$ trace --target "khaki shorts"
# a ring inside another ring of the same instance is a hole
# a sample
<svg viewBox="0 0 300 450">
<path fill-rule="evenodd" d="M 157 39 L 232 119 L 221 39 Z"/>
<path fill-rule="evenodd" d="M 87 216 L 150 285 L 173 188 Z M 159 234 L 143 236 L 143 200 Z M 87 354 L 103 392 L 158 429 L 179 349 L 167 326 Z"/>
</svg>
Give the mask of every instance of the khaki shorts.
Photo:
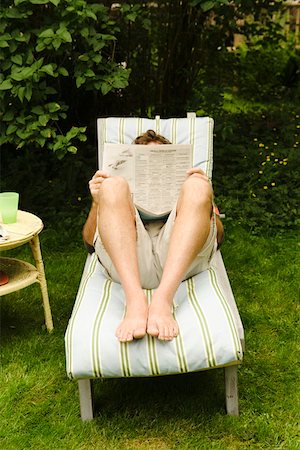
<svg viewBox="0 0 300 450">
<path fill-rule="evenodd" d="M 142 287 L 146 289 L 153 289 L 157 288 L 160 282 L 167 255 L 170 239 L 176 216 L 176 206 L 170 214 L 166 222 L 162 221 L 153 221 L 146 223 L 143 222 L 137 210 L 136 211 L 137 247 L 137 252 L 141 283 Z M 217 248 L 217 234 L 215 213 L 213 213 L 211 220 L 210 232 L 206 242 L 201 251 L 194 260 L 184 277 L 184 280 L 209 268 L 210 262 Z M 104 268 L 108 278 L 116 282 L 120 283 L 119 276 L 111 260 L 104 247 L 98 232 L 96 232 L 94 243 L 95 251 L 99 260 Z"/>
</svg>

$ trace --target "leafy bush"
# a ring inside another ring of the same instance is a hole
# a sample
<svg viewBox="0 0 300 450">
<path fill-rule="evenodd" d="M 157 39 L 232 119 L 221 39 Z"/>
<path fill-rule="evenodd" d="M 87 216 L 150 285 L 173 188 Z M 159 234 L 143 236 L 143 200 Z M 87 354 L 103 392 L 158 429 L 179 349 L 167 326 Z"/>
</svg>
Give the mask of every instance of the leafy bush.
<svg viewBox="0 0 300 450">
<path fill-rule="evenodd" d="M 268 232 L 283 231 L 289 228 L 295 228 L 300 224 L 299 219 L 300 182 L 299 157 L 300 135 L 300 110 L 291 105 L 285 104 L 282 109 L 271 107 L 263 114 L 225 114 L 216 118 L 215 157 L 215 189 L 220 207 L 226 214 L 227 220 L 237 221 L 250 228 L 255 232 Z M 222 127 L 225 122 L 231 131 L 226 137 L 222 136 Z"/>
<path fill-rule="evenodd" d="M 216 54 L 214 66 L 201 69 L 194 91 L 194 98 L 190 101 L 191 109 L 196 109 L 199 115 L 211 115 L 215 120 L 215 190 L 220 208 L 226 213 L 227 221 L 238 221 L 249 227 L 255 232 L 275 232 L 297 227 L 299 223 L 300 173 L 299 169 L 300 115 L 299 97 L 300 91 L 300 54 L 289 39 L 287 40 L 276 23 L 269 33 L 271 39 L 266 39 L 266 29 L 263 24 L 249 24 L 248 31 L 248 41 L 233 52 L 221 47 Z"/>
<path fill-rule="evenodd" d="M 117 26 L 110 16 L 110 10 L 101 3 L 90 3 L 84 0 L 16 0 L 2 3 L 0 9 L 0 58 L 2 69 L 0 77 L 0 115 L 1 119 L 0 132 L 0 144 L 12 144 L 18 148 L 27 147 L 44 147 L 54 151 L 60 158 L 68 152 L 74 153 L 78 150 L 74 144 L 75 140 L 86 141 L 86 126 L 74 126 L 81 121 L 85 125 L 89 117 L 88 108 L 96 99 L 96 93 L 107 94 L 108 92 L 124 88 L 128 83 L 129 71 L 114 60 Z"/>
<path fill-rule="evenodd" d="M 76 218 L 89 206 L 87 181 L 97 166 L 96 159 L 95 119 L 101 115 L 183 116 L 189 110 L 197 111 L 199 115 L 211 115 L 215 120 L 215 190 L 220 208 L 225 211 L 228 220 L 237 220 L 257 231 L 283 230 L 298 224 L 299 168 L 297 163 L 299 143 L 299 101 L 300 85 L 299 74 L 300 61 L 299 52 L 283 34 L 280 20 L 273 21 L 275 15 L 282 7 L 282 1 L 249 0 L 227 1 L 190 0 L 159 3 L 135 0 L 113 4 L 107 0 L 100 3 L 91 3 L 87 0 L 17 0 L 1 2 L 0 10 L 0 59 L 3 70 L 0 76 L 0 143 L 5 144 L 3 164 L 2 188 L 21 192 L 21 206 L 49 217 L 67 211 Z M 233 36 L 236 32 L 246 35 L 246 43 L 232 52 Z M 63 158 L 59 163 L 54 155 Z M 27 175 L 34 170 L 34 178 Z"/>
</svg>

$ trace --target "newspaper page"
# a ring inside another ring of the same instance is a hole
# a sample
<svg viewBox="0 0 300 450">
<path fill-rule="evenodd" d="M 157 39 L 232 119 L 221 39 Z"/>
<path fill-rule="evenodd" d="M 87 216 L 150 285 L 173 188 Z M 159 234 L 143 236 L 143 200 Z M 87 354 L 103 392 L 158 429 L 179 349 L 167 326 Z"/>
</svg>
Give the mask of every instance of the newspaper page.
<svg viewBox="0 0 300 450">
<path fill-rule="evenodd" d="M 192 165 L 192 144 L 137 145 L 117 144 L 110 144 L 106 143 L 104 146 L 103 159 L 103 170 L 107 171 L 110 175 L 115 175 L 122 176 L 128 181 L 133 200 L 137 208 L 144 213 L 154 218 L 157 218 L 170 212 L 176 203 L 180 189 L 186 177 L 186 172 Z"/>
</svg>

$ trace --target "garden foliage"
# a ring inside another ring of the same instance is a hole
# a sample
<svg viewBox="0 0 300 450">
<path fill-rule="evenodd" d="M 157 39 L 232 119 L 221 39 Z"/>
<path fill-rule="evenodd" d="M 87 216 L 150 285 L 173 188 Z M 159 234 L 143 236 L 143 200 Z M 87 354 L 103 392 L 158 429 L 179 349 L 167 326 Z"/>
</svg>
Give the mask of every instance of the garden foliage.
<svg viewBox="0 0 300 450">
<path fill-rule="evenodd" d="M 0 7 L 0 58 L 2 70 L 0 77 L 1 144 L 4 150 L 3 162 L 6 172 L 1 188 L 17 190 L 21 193 L 22 206 L 50 217 L 61 207 L 64 213 L 66 206 L 74 208 L 75 214 L 89 207 L 87 181 L 97 167 L 95 125 L 96 117 L 113 115 L 152 116 L 184 116 L 188 110 L 197 111 L 198 116 L 209 115 L 215 119 L 215 153 L 214 184 L 217 202 L 228 220 L 237 220 L 257 231 L 280 230 L 299 224 L 300 175 L 298 166 L 300 119 L 300 58 L 293 34 L 287 34 L 283 27 L 286 19 L 282 1 L 248 0 L 224 1 L 194 0 L 157 2 L 133 0 L 129 3 L 105 1 L 92 3 L 84 0 L 5 0 Z M 243 36 L 243 43 L 235 49 L 233 36 L 237 33 Z M 38 176 L 27 177 L 33 167 Z"/>
<path fill-rule="evenodd" d="M 83 98 L 85 102 L 99 92 L 104 95 L 111 91 L 127 86 L 129 70 L 114 60 L 117 27 L 115 22 L 109 18 L 109 10 L 101 3 L 90 3 L 84 0 L 15 0 L 2 2 L 0 13 L 0 57 L 2 72 L 0 76 L 1 128 L 0 144 L 10 143 L 17 147 L 45 147 L 56 152 L 58 157 L 64 156 L 67 152 L 76 153 L 75 140 L 86 141 L 86 123 L 82 118 L 82 114 L 77 115 L 77 109 L 87 108 L 88 104 L 81 103 Z"/>
</svg>

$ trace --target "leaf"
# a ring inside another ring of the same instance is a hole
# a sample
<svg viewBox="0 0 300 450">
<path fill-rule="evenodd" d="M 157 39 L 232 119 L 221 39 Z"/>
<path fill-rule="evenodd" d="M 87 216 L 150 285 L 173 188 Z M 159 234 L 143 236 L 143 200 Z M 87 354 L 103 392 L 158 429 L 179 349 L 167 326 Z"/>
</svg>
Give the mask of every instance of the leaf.
<svg viewBox="0 0 300 450">
<path fill-rule="evenodd" d="M 86 16 L 91 18 L 95 20 L 96 21 L 97 21 L 97 17 L 92 11 L 88 10 L 86 12 Z"/>
<path fill-rule="evenodd" d="M 29 32 L 23 32 L 18 30 L 18 34 L 13 38 L 18 42 L 26 42 L 28 43 L 30 39 L 31 35 Z"/>
<path fill-rule="evenodd" d="M 25 125 L 25 121 L 24 117 L 20 115 L 21 116 L 16 117 L 16 122 L 21 124 L 24 125 Z"/>
<path fill-rule="evenodd" d="M 54 145 L 53 146 L 53 151 L 56 151 L 61 149 L 65 149 L 66 144 L 64 136 L 60 135 L 59 134 L 56 138 L 56 141 Z"/>
<path fill-rule="evenodd" d="M 105 82 L 104 81 L 101 85 L 101 91 L 103 95 L 105 95 L 110 91 L 112 90 L 112 86 L 109 84 Z"/>
<path fill-rule="evenodd" d="M 20 129 L 19 128 L 16 132 L 17 136 L 21 138 L 22 139 L 26 139 L 31 136 L 31 132 L 29 131 L 24 130 Z"/>
<path fill-rule="evenodd" d="M 79 128 L 77 127 L 73 127 L 67 132 L 66 137 L 66 139 L 69 141 L 77 136 L 80 132 Z"/>
<path fill-rule="evenodd" d="M 60 2 L 60 0 L 49 0 L 50 2 L 56 6 L 58 6 Z"/>
<path fill-rule="evenodd" d="M 25 87 L 19 87 L 17 91 L 18 98 L 19 98 L 22 103 L 23 103 L 24 98 L 25 94 Z"/>
<path fill-rule="evenodd" d="M 15 125 L 10 124 L 7 128 L 6 133 L 6 135 L 9 135 L 14 133 L 14 132 L 19 128 Z"/>
<path fill-rule="evenodd" d="M 6 15 L 7 18 L 14 19 L 19 19 L 26 18 L 28 17 L 26 13 L 23 13 L 16 8 L 14 7 L 10 7 L 7 12 Z"/>
<path fill-rule="evenodd" d="M 44 126 L 46 125 L 49 119 L 49 116 L 47 115 L 43 114 L 39 116 L 38 120 L 41 125 Z"/>
<path fill-rule="evenodd" d="M 58 160 L 62 160 L 67 152 L 67 150 L 63 147 L 62 147 L 57 150 L 52 149 L 56 152 L 56 156 Z"/>
<path fill-rule="evenodd" d="M 106 34 L 98 34 L 99 37 L 103 40 L 116 40 L 116 37 L 112 35 Z"/>
<path fill-rule="evenodd" d="M 57 94 L 57 90 L 54 88 L 50 86 L 48 86 L 44 89 L 46 90 L 44 91 L 46 95 L 53 95 Z"/>
<path fill-rule="evenodd" d="M 68 43 L 72 42 L 72 38 L 70 33 L 66 30 L 63 31 L 63 32 L 59 34 L 61 37 L 65 42 L 70 42 Z"/>
<path fill-rule="evenodd" d="M 76 87 L 78 88 L 83 84 L 85 83 L 85 77 L 81 76 L 77 76 L 79 77 L 76 77 Z"/>
<path fill-rule="evenodd" d="M 14 4 L 17 6 L 23 3 L 29 1 L 27 0 L 14 0 Z"/>
<path fill-rule="evenodd" d="M 87 141 L 87 136 L 83 134 L 82 134 L 78 136 L 78 139 L 83 142 Z"/>
<path fill-rule="evenodd" d="M 36 4 L 47 4 L 48 2 L 48 0 L 28 0 L 31 2 L 29 3 Z"/>
<path fill-rule="evenodd" d="M 2 57 L 1 62 L 1 70 L 2 74 L 7 71 L 11 68 L 12 64 L 10 60 L 5 60 L 4 62 Z"/>
<path fill-rule="evenodd" d="M 7 111 L 4 115 L 2 119 L 4 121 L 10 121 L 14 119 L 14 116 L 13 111 L 9 110 L 10 111 Z"/>
<path fill-rule="evenodd" d="M 92 58 L 92 62 L 93 61 L 97 64 L 99 64 L 100 63 L 102 59 L 102 55 L 98 54 L 96 55 Z"/>
<path fill-rule="evenodd" d="M 21 124 L 24 125 L 26 124 L 24 123 L 26 123 L 23 115 L 18 115 L 20 116 L 16 117 L 16 122 Z"/>
<path fill-rule="evenodd" d="M 9 45 L 7 41 L 0 41 L 0 48 L 10 47 L 9 46 Z"/>
<path fill-rule="evenodd" d="M 42 137 L 38 138 L 35 139 L 38 144 L 42 147 L 44 147 L 45 143 L 46 143 L 46 139 Z"/>
<path fill-rule="evenodd" d="M 1 34 L 0 37 L 0 41 L 2 41 L 11 40 L 12 38 L 11 34 L 7 33 L 3 33 L 5 34 Z"/>
<path fill-rule="evenodd" d="M 85 73 L 84 74 L 85 77 L 94 77 L 95 75 L 94 71 L 90 69 L 87 69 Z"/>
<path fill-rule="evenodd" d="M 215 4 L 215 2 L 213 1 L 208 1 L 204 2 L 204 3 L 200 5 L 202 10 L 204 11 L 202 12 L 206 12 L 213 8 L 214 8 Z"/>
<path fill-rule="evenodd" d="M 12 71 L 11 78 L 17 81 L 22 81 L 22 80 L 30 78 L 33 75 L 34 71 L 32 68 L 33 67 L 26 67 L 21 70 L 19 70 L 19 69 L 13 72 Z"/>
<path fill-rule="evenodd" d="M 32 96 L 32 86 L 29 84 L 27 84 L 25 90 L 25 98 L 28 100 L 26 101 L 30 101 Z"/>
<path fill-rule="evenodd" d="M 81 55 L 77 58 L 81 61 L 88 61 L 89 59 L 88 55 L 87 54 L 83 54 Z"/>
<path fill-rule="evenodd" d="M 61 39 L 57 38 L 55 38 L 52 42 L 52 44 L 55 50 L 59 50 L 57 49 L 61 46 L 62 42 Z"/>
<path fill-rule="evenodd" d="M 66 68 L 62 67 L 61 66 L 58 70 L 59 73 L 64 76 L 68 76 L 69 74 Z"/>
<path fill-rule="evenodd" d="M 12 84 L 10 80 L 4 80 L 0 85 L 0 90 L 8 90 L 12 88 Z"/>
<path fill-rule="evenodd" d="M 67 149 L 67 151 L 73 154 L 76 154 L 77 152 L 77 147 L 73 146 L 68 146 Z"/>
<path fill-rule="evenodd" d="M 39 52 L 45 49 L 46 48 L 44 44 L 45 43 L 40 42 L 42 43 L 39 43 L 36 47 L 36 51 Z"/>
<path fill-rule="evenodd" d="M 134 22 L 136 20 L 137 14 L 135 13 L 129 13 L 126 17 L 127 20 Z"/>
<path fill-rule="evenodd" d="M 28 52 L 25 62 L 27 65 L 31 65 L 34 61 L 34 56 L 32 51 L 33 50 L 29 48 L 28 51 Z"/>
<path fill-rule="evenodd" d="M 81 29 L 80 32 L 81 36 L 85 38 L 87 38 L 89 35 L 89 29 L 86 27 L 85 27 Z"/>
<path fill-rule="evenodd" d="M 61 109 L 61 107 L 58 103 L 54 102 L 50 103 L 49 102 L 46 106 L 49 111 L 50 112 L 52 113 L 57 111 Z"/>
<path fill-rule="evenodd" d="M 53 65 L 52 64 L 49 64 L 42 66 L 40 70 L 41 71 L 45 73 L 46 73 L 51 76 L 55 76 L 54 73 L 53 69 Z"/>
<path fill-rule="evenodd" d="M 54 33 L 53 29 L 49 28 L 50 29 L 47 29 L 41 32 L 38 36 L 40 38 L 47 38 L 54 37 L 55 34 Z"/>
<path fill-rule="evenodd" d="M 49 128 L 47 128 L 40 131 L 41 136 L 43 136 L 45 138 L 51 138 L 51 129 Z"/>
<path fill-rule="evenodd" d="M 18 46 L 16 42 L 12 41 L 11 43 L 10 41 L 9 48 L 10 54 L 14 53 L 17 50 Z"/>
<path fill-rule="evenodd" d="M 11 139 L 10 139 L 3 134 L 1 135 L 0 136 L 0 146 L 3 145 L 3 144 L 11 141 Z"/>
<path fill-rule="evenodd" d="M 31 67 L 32 67 L 32 69 L 36 71 L 36 70 L 41 68 L 43 64 L 44 60 L 44 57 L 43 57 L 39 59 L 33 63 Z"/>
<path fill-rule="evenodd" d="M 32 108 L 31 111 L 32 112 L 37 115 L 40 115 L 44 113 L 44 111 L 42 107 L 40 106 L 36 106 Z"/>
<path fill-rule="evenodd" d="M 22 65 L 22 56 L 20 55 L 14 55 L 11 57 L 11 61 L 18 65 Z"/>
</svg>

